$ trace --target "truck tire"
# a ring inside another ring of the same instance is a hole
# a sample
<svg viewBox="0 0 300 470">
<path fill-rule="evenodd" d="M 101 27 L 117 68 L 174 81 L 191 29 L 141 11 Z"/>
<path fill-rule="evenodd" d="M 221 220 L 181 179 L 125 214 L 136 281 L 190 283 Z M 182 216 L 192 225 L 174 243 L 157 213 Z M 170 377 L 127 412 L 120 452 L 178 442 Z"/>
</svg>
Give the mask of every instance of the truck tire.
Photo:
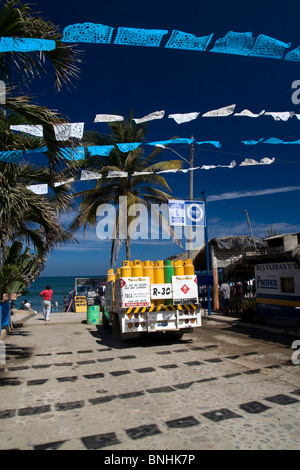
<svg viewBox="0 0 300 470">
<path fill-rule="evenodd" d="M 115 314 L 113 319 L 112 330 L 113 335 L 113 339 L 118 342 L 122 340 L 120 326 L 119 321 L 118 314 Z"/>
<path fill-rule="evenodd" d="M 108 329 L 110 325 L 109 321 L 104 313 L 103 312 L 102 321 L 102 325 L 104 329 Z"/>
<path fill-rule="evenodd" d="M 185 331 L 181 330 L 177 331 L 172 331 L 168 332 L 168 336 L 171 338 L 176 339 L 181 339 L 185 333 Z"/>
</svg>

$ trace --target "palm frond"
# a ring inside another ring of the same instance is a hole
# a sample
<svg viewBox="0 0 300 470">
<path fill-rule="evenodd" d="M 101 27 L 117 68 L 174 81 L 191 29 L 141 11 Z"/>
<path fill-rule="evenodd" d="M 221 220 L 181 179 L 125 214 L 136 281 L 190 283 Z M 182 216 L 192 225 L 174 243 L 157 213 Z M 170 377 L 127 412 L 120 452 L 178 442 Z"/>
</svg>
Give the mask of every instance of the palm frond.
<svg viewBox="0 0 300 470">
<path fill-rule="evenodd" d="M 172 169 L 176 170 L 182 168 L 182 161 L 176 160 L 162 160 L 161 156 L 163 148 L 155 148 L 149 155 L 145 156 L 143 147 L 124 153 L 115 146 L 108 157 L 92 158 L 89 155 L 83 163 L 84 168 L 89 168 L 101 174 L 103 178 L 96 181 L 94 188 L 82 191 L 75 195 L 81 200 L 78 211 L 72 227 L 77 230 L 81 227 L 95 226 L 97 218 L 97 210 L 100 204 L 111 203 L 116 206 L 117 216 L 112 242 L 111 253 L 111 265 L 115 263 L 120 247 L 123 241 L 120 237 L 120 229 L 119 198 L 125 195 L 127 199 L 127 223 L 129 227 L 133 217 L 128 216 L 129 209 L 136 203 L 142 203 L 149 208 L 152 203 L 162 204 L 170 198 L 171 190 L 163 174 L 159 175 L 155 172 Z M 147 131 L 147 123 L 137 124 L 133 122 L 133 110 L 131 110 L 128 120 L 109 123 L 111 136 L 106 136 L 93 132 L 85 133 L 84 140 L 85 146 L 124 143 L 143 142 Z M 109 171 L 127 172 L 128 177 L 111 179 L 107 177 Z M 126 247 L 126 256 L 130 256 L 130 233 L 125 241 Z M 171 228 L 172 239 L 181 246 L 180 242 Z M 167 220 L 159 217 L 165 229 L 168 224 Z M 132 175 L 139 172 L 138 176 Z"/>
<path fill-rule="evenodd" d="M 51 64 L 55 74 L 55 85 L 58 91 L 64 86 L 71 88 L 74 79 L 78 79 L 80 75 L 80 70 L 78 66 L 82 60 L 82 52 L 78 51 L 72 46 L 67 45 L 61 42 L 62 37 L 58 27 L 51 22 L 39 16 L 34 16 L 29 4 L 22 4 L 17 0 L 9 0 L 4 3 L 0 11 L 0 37 L 38 38 L 56 41 L 56 47 L 53 51 L 41 52 L 6 52 L 0 54 L 0 78 L 8 84 L 18 83 L 24 86 L 28 86 L 28 81 L 35 77 L 39 77 L 47 71 L 46 62 Z"/>
</svg>

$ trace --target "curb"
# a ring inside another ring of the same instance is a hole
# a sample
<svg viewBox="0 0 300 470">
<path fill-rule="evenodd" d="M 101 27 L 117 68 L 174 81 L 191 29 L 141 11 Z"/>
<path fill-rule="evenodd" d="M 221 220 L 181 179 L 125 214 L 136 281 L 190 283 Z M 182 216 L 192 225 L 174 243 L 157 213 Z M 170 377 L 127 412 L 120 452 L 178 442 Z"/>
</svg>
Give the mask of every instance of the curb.
<svg viewBox="0 0 300 470">
<path fill-rule="evenodd" d="M 31 313 L 21 319 L 18 320 L 17 318 L 15 319 L 13 318 L 14 316 L 17 317 L 17 315 L 13 315 L 11 318 L 11 322 L 12 322 L 14 328 L 23 327 L 25 322 L 29 320 L 35 316 L 37 314 L 33 313 Z"/>
<path fill-rule="evenodd" d="M 5 328 L 1 328 L 0 341 L 3 341 L 7 336 L 7 332 Z"/>
</svg>

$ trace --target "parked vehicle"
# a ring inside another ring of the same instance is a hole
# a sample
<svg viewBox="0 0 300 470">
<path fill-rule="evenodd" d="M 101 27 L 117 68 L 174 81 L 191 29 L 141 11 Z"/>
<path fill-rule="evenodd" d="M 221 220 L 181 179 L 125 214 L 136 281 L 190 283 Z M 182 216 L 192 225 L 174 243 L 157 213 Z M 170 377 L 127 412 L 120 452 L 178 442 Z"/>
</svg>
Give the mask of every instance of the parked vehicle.
<svg viewBox="0 0 300 470">
<path fill-rule="evenodd" d="M 201 327 L 201 313 L 198 295 L 197 275 L 192 274 L 171 276 L 168 283 L 150 283 L 151 276 L 123 277 L 121 271 L 117 278 L 106 281 L 106 308 L 103 315 L 103 327 L 107 328 L 111 323 L 115 340 L 138 337 L 141 333 L 170 332 L 180 338 L 186 333 L 192 332 L 194 327 Z"/>
</svg>

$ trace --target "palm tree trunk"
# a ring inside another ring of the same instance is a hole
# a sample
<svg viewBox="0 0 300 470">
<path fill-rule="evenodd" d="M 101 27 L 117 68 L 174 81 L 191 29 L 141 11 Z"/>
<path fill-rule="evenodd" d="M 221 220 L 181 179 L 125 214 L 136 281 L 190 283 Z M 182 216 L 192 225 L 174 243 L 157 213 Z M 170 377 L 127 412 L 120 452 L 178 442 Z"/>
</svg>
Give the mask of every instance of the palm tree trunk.
<svg viewBox="0 0 300 470">
<path fill-rule="evenodd" d="M 125 242 L 126 250 L 126 260 L 131 261 L 131 240 L 127 229 L 127 238 Z"/>
</svg>

